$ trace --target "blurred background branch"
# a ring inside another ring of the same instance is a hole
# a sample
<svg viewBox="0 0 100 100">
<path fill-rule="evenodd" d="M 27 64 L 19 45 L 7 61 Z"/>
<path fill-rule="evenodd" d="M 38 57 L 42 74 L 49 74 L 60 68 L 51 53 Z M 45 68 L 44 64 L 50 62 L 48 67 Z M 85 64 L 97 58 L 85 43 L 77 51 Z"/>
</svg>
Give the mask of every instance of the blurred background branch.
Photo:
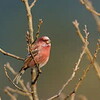
<svg viewBox="0 0 100 100">
<path fill-rule="evenodd" d="M 81 4 L 84 5 L 87 10 L 91 12 L 97 24 L 98 30 L 100 33 L 100 13 L 97 12 L 93 6 L 91 1 L 89 0 L 80 0 Z"/>
</svg>

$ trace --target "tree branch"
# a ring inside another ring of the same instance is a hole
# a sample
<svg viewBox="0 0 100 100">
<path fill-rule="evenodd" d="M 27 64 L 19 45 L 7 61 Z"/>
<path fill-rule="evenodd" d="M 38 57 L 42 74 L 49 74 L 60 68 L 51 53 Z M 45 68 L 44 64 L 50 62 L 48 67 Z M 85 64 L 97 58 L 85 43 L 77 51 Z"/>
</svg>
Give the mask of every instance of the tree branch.
<svg viewBox="0 0 100 100">
<path fill-rule="evenodd" d="M 78 71 L 80 63 L 84 54 L 85 54 L 86 49 L 88 45 L 88 41 L 87 40 L 89 33 L 86 33 L 86 37 L 84 38 L 86 38 L 84 42 L 84 47 L 81 54 L 80 55 L 80 56 L 77 63 L 76 64 L 76 65 L 71 76 L 68 80 L 67 82 L 66 80 L 66 82 L 59 91 L 57 95 L 55 95 L 52 97 L 47 100 L 52 100 L 58 98 L 61 94 L 65 88 L 67 85 L 68 87 L 68 85 L 73 79 L 76 75 L 77 70 Z M 72 97 L 72 99 L 73 99 L 73 98 Z"/>
<path fill-rule="evenodd" d="M 28 53 L 30 53 L 33 59 L 34 57 L 32 55 L 32 43 L 34 42 L 33 33 L 34 32 L 33 23 L 32 16 L 31 9 L 35 4 L 37 0 L 33 0 L 35 1 L 30 5 L 32 6 L 29 6 L 28 0 L 22 0 L 23 4 L 24 3 L 26 10 L 28 22 L 28 26 L 29 38 L 28 49 Z M 31 90 L 34 92 L 32 94 L 33 100 L 38 100 L 37 87 L 36 82 L 35 84 L 31 84 Z M 31 83 L 32 83 L 36 76 L 36 70 L 32 68 L 31 69 Z M 34 45 L 34 44 L 33 43 L 33 45 Z"/>
<path fill-rule="evenodd" d="M 5 90 L 4 89 L 5 93 L 11 97 L 11 100 L 17 100 L 17 98 L 13 95 L 6 89 Z"/>
<path fill-rule="evenodd" d="M 5 55 L 15 58 L 15 59 L 24 61 L 24 58 L 22 58 L 13 54 L 6 52 L 2 49 L 0 47 L 0 52 L 4 54 Z"/>
<path fill-rule="evenodd" d="M 26 96 L 28 96 L 30 100 L 33 100 L 33 99 L 31 95 L 32 92 L 30 92 L 30 90 L 27 89 L 24 83 L 24 81 L 21 79 L 21 80 L 19 80 L 19 82 L 21 86 L 23 89 L 20 90 L 18 86 L 17 90 L 14 89 L 16 91 L 16 93 L 22 93 L 23 95 L 26 94 Z M 7 69 L 10 70 L 11 73 L 14 75 L 16 75 L 17 73 L 14 71 L 14 69 L 11 67 L 9 63 L 5 64 L 5 66 Z M 5 72 L 7 77 L 10 81 L 12 83 L 12 81 L 8 74 L 5 68 Z M 15 84 L 13 84 L 16 87 Z M 13 90 L 12 92 L 14 92 Z M 10 78 L 10 79 L 9 78 Z M 8 88 L 7 88 L 8 89 Z"/>
<path fill-rule="evenodd" d="M 30 8 L 31 9 L 34 5 L 35 7 L 35 3 L 39 0 L 35 0 L 31 3 Z"/>
<path fill-rule="evenodd" d="M 30 40 L 31 44 L 34 40 L 33 37 L 33 31 L 34 33 L 33 26 L 33 22 L 32 18 L 31 9 L 29 5 L 28 0 L 22 0 L 22 1 L 24 4 L 26 9 L 28 22 L 28 29 L 31 41 Z"/>
<path fill-rule="evenodd" d="M 81 4 L 84 5 L 87 10 L 91 12 L 97 24 L 99 32 L 100 32 L 100 13 L 97 12 L 94 8 L 91 2 L 92 1 L 86 0 L 80 0 Z"/>
<path fill-rule="evenodd" d="M 89 60 L 90 62 L 91 63 L 92 63 L 94 67 L 96 72 L 97 72 L 98 77 L 100 78 L 100 68 L 97 62 L 95 60 L 93 64 L 92 61 L 93 63 L 93 57 L 89 49 L 87 48 L 86 47 L 86 52 Z M 74 22 L 73 20 L 73 24 L 76 29 L 78 35 L 84 44 L 85 40 L 80 31 L 79 26 L 79 24 L 76 19 Z"/>
<path fill-rule="evenodd" d="M 65 99 L 66 100 L 74 94 L 75 94 L 82 83 L 85 78 L 86 78 L 87 74 L 89 71 L 91 67 L 92 65 L 93 67 L 93 64 L 95 61 L 97 57 L 97 55 L 100 49 L 100 41 L 98 41 L 96 50 L 95 51 L 93 58 L 93 60 L 86 68 L 83 72 L 82 76 L 81 77 L 75 87 L 73 91 L 68 95 L 67 96 Z"/>
<path fill-rule="evenodd" d="M 83 4 L 86 8 L 87 10 L 94 14 L 98 16 L 100 16 L 100 12 L 99 14 L 97 11 L 96 12 L 92 5 L 92 3 L 88 0 L 80 0 L 81 4 Z"/>
</svg>

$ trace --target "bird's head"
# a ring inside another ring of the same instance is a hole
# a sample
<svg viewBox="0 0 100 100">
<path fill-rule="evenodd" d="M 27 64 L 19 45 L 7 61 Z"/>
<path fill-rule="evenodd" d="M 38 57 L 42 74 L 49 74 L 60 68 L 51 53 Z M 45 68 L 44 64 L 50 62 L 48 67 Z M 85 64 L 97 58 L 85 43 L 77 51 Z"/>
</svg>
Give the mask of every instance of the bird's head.
<svg viewBox="0 0 100 100">
<path fill-rule="evenodd" d="M 41 36 L 43 37 L 38 38 L 37 42 L 41 43 L 45 43 L 47 46 L 51 46 L 51 39 L 50 41 L 49 37 L 45 36 Z"/>
</svg>

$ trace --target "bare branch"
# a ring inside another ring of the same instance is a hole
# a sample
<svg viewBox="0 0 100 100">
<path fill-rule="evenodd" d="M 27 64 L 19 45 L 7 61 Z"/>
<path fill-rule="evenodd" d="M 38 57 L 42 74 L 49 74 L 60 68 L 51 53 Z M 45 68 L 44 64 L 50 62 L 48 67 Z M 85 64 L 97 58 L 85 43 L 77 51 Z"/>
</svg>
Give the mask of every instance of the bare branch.
<svg viewBox="0 0 100 100">
<path fill-rule="evenodd" d="M 93 57 L 93 61 L 91 62 L 90 63 L 83 72 L 82 76 L 81 77 L 75 87 L 73 91 L 68 95 L 67 96 L 65 99 L 66 100 L 71 96 L 76 93 L 78 89 L 87 75 L 87 74 L 89 71 L 91 67 L 91 65 L 92 67 L 94 62 L 95 62 L 98 52 L 100 49 L 100 43 L 99 45 L 100 42 L 98 40 L 99 44 L 98 42 L 99 46 L 98 44 L 97 47 Z"/>
<path fill-rule="evenodd" d="M 31 84 L 35 84 L 37 81 L 42 71 L 41 70 L 37 64 L 36 66 L 35 66 L 37 70 L 37 74 L 35 78 L 31 83 Z"/>
<path fill-rule="evenodd" d="M 4 65 L 8 70 L 9 68 L 10 72 L 12 72 L 13 75 L 16 75 L 17 74 L 12 67 L 11 67 L 9 62 L 8 62 Z"/>
<path fill-rule="evenodd" d="M 23 85 L 22 87 L 23 87 L 24 89 L 23 89 L 17 86 L 12 80 L 9 75 L 9 76 L 6 68 L 7 65 L 6 64 L 4 65 L 5 74 L 9 81 L 19 90 L 26 93 L 33 93 L 33 91 L 30 92 L 30 91 L 29 91 L 25 87 L 23 82 L 23 80 L 22 81 L 20 80 L 20 84 Z M 25 90 L 24 90 L 25 89 Z"/>
<path fill-rule="evenodd" d="M 34 29 L 33 31 L 33 25 L 32 18 L 31 9 L 28 3 L 28 0 L 22 0 L 22 1 L 24 4 L 26 9 L 28 21 L 28 28 L 30 29 L 28 29 L 31 41 L 30 40 L 31 44 L 34 40 L 33 37 L 33 33 Z"/>
<path fill-rule="evenodd" d="M 32 45 L 34 44 L 32 44 L 34 41 L 33 35 L 34 31 L 33 24 L 32 16 L 31 9 L 35 4 L 37 0 L 33 0 L 35 1 L 29 6 L 28 0 L 22 0 L 22 1 L 24 4 L 26 8 L 27 16 L 28 22 L 28 26 L 29 38 L 30 42 L 28 44 L 28 53 L 30 53 L 33 59 L 32 52 Z M 35 84 L 31 84 L 31 90 L 34 92 L 32 94 L 33 100 L 38 100 L 38 96 L 37 91 L 36 82 Z M 35 78 L 36 76 L 36 69 L 35 71 L 32 67 L 31 70 L 31 81 L 32 83 Z"/>
<path fill-rule="evenodd" d="M 86 49 L 88 45 L 88 43 L 87 39 L 89 34 L 86 34 L 86 40 L 84 42 L 84 47 L 82 53 L 81 53 L 77 63 L 76 64 L 76 65 L 71 76 L 68 80 L 62 87 L 58 93 L 59 94 L 52 96 L 54 97 L 52 97 L 47 100 L 52 100 L 59 97 L 65 88 L 67 85 L 68 87 L 68 84 L 72 81 L 75 76 L 77 71 L 78 71 L 80 62 L 81 62 L 82 58 L 85 53 Z"/>
<path fill-rule="evenodd" d="M 79 81 L 76 85 L 73 91 L 68 95 L 67 96 L 65 100 L 66 100 L 74 94 L 76 93 L 79 87 L 80 86 L 87 75 L 87 74 L 89 71 L 92 65 L 93 64 L 89 64 L 84 71 L 82 76 L 79 80 Z"/>
<path fill-rule="evenodd" d="M 86 96 L 82 95 L 80 95 L 78 96 L 79 100 L 88 100 Z"/>
<path fill-rule="evenodd" d="M 97 47 L 94 54 L 94 57 L 96 60 L 97 56 L 97 55 L 100 49 L 100 42 L 98 38 L 98 40 Z"/>
<path fill-rule="evenodd" d="M 75 100 L 75 93 L 74 93 L 71 95 L 71 99 L 69 100 Z"/>
<path fill-rule="evenodd" d="M 16 89 L 11 88 L 7 86 L 5 89 L 6 90 L 10 91 L 11 92 L 20 94 L 26 96 L 28 96 L 28 94 L 24 92 L 22 92 Z"/>
<path fill-rule="evenodd" d="M 34 0 L 30 6 L 30 10 L 34 5 L 35 7 L 35 3 L 39 0 Z"/>
<path fill-rule="evenodd" d="M 42 25 L 43 21 L 44 20 L 40 19 L 39 18 L 38 29 L 36 33 L 36 37 L 35 41 L 38 39 L 40 31 L 41 23 Z"/>
<path fill-rule="evenodd" d="M 38 38 L 40 33 L 41 24 L 44 22 L 42 21 L 44 20 L 40 19 L 39 18 L 38 29 L 36 33 L 36 36 L 33 43 L 32 43 L 33 45 Z"/>
<path fill-rule="evenodd" d="M 88 0 L 80 0 L 81 4 L 83 4 L 86 8 L 87 10 L 94 14 L 98 16 L 100 16 L 100 12 L 99 14 L 97 11 L 96 12 L 92 5 L 92 3 Z"/>
<path fill-rule="evenodd" d="M 91 12 L 97 24 L 99 32 L 100 30 L 100 16 L 99 18 L 100 14 L 100 13 L 99 13 L 96 11 L 95 10 L 91 2 L 92 1 L 86 0 L 80 0 L 81 4 L 85 6 L 87 10 Z"/>
<path fill-rule="evenodd" d="M 17 100 L 17 98 L 13 95 L 6 89 L 4 90 L 7 95 L 11 97 L 11 100 Z"/>
<path fill-rule="evenodd" d="M 15 58 L 15 59 L 24 61 L 24 58 L 22 58 L 13 54 L 6 52 L 2 49 L 0 47 L 0 52 L 4 54 L 5 55 Z"/>
<path fill-rule="evenodd" d="M 96 71 L 99 78 L 100 78 L 100 68 L 97 62 L 95 60 L 93 64 L 92 61 L 93 63 L 93 57 L 89 49 L 87 48 L 86 47 L 86 51 L 88 58 L 90 62 L 91 63 L 92 63 Z M 79 24 L 76 19 L 74 22 L 73 20 L 73 24 L 76 29 L 78 35 L 84 44 L 85 40 L 80 31 L 79 26 Z"/>
<path fill-rule="evenodd" d="M 36 81 L 34 85 L 33 83 L 36 78 L 36 77 L 33 76 L 37 76 L 36 71 L 36 69 L 31 69 L 31 91 L 33 91 L 32 96 L 32 97 L 36 99 L 33 100 L 40 100 L 38 99 L 37 88 L 37 83 Z"/>
<path fill-rule="evenodd" d="M 23 92 L 18 89 L 16 90 L 15 89 L 13 90 L 20 92 L 24 94 L 22 95 L 26 94 L 29 98 L 30 100 L 34 100 L 33 99 L 31 95 L 32 92 L 29 92 L 30 91 L 32 90 L 27 91 L 29 90 L 26 88 L 26 87 L 23 80 L 19 80 L 19 82 L 24 91 L 26 91 L 28 92 Z M 16 75 L 17 74 L 14 70 L 10 65 L 9 63 L 6 64 L 6 68 L 9 68 L 7 69 L 11 71 L 13 75 Z M 18 92 L 16 92 L 16 93 L 17 93 Z"/>
<path fill-rule="evenodd" d="M 28 92 L 26 91 L 25 91 L 19 87 L 12 81 L 7 72 L 6 65 L 5 63 L 4 67 L 5 73 L 6 76 L 13 85 L 19 90 L 23 92 Z"/>
</svg>

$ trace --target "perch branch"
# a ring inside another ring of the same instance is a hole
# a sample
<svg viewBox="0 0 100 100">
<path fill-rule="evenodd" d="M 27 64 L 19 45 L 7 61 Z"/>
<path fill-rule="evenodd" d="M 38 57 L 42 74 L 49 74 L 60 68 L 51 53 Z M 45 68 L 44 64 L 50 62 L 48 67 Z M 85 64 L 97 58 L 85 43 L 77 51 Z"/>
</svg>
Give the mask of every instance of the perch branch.
<svg viewBox="0 0 100 100">
<path fill-rule="evenodd" d="M 0 52 L 4 54 L 5 55 L 15 58 L 15 59 L 24 61 L 24 58 L 22 58 L 13 54 L 6 52 L 2 49 L 0 47 Z"/>
<path fill-rule="evenodd" d="M 80 31 L 79 26 L 79 24 L 76 19 L 74 22 L 73 20 L 73 24 L 76 29 L 78 35 L 84 44 L 85 40 L 83 36 Z M 95 60 L 93 64 L 92 62 L 94 69 L 95 67 L 95 69 L 97 73 L 99 79 L 100 77 L 100 68 L 97 62 Z M 86 53 L 91 64 L 92 61 L 93 63 L 93 57 L 89 49 L 88 50 L 88 46 L 86 49 Z"/>
<path fill-rule="evenodd" d="M 38 65 L 38 64 L 35 66 L 37 70 L 37 75 L 33 82 L 31 83 L 34 84 L 37 82 L 37 81 L 42 71 L 40 69 Z"/>
<path fill-rule="evenodd" d="M 26 10 L 28 22 L 28 26 L 29 38 L 30 42 L 28 44 L 28 51 L 29 49 L 28 53 L 30 53 L 33 59 L 32 52 L 32 43 L 34 42 L 33 33 L 34 32 L 33 23 L 32 17 L 31 8 L 34 7 L 35 4 L 37 0 L 34 0 L 32 4 L 29 6 L 28 0 L 22 0 L 23 4 L 24 3 Z M 32 94 L 33 100 L 38 100 L 37 87 L 36 82 L 35 84 L 31 84 L 31 90 L 34 92 Z M 36 70 L 32 68 L 31 69 L 31 83 L 32 83 L 36 76 Z"/>
</svg>

